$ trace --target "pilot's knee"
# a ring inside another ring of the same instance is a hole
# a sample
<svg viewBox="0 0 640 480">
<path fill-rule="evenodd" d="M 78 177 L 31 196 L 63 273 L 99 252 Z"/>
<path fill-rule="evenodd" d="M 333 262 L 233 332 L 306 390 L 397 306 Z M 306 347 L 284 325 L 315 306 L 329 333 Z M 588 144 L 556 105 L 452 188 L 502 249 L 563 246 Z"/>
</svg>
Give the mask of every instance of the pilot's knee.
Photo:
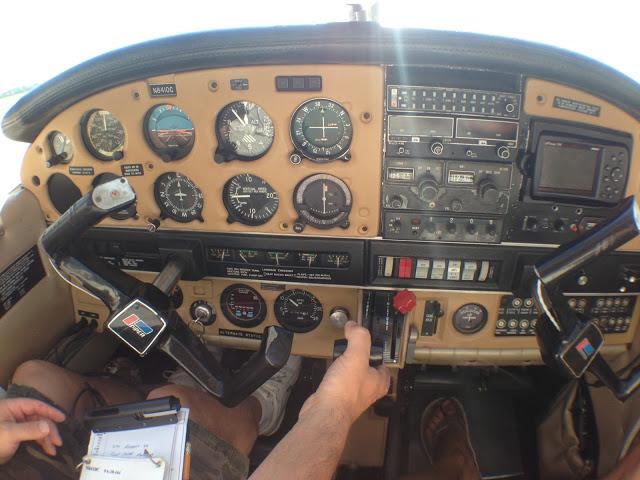
<svg viewBox="0 0 640 480">
<path fill-rule="evenodd" d="M 55 382 L 55 375 L 62 369 L 49 362 L 41 360 L 28 360 L 17 367 L 12 378 L 12 383 L 15 384 L 30 386 L 34 386 L 39 383 L 43 379 L 47 378 Z"/>
<path fill-rule="evenodd" d="M 178 398 L 182 406 L 188 407 L 194 403 L 194 397 L 196 393 L 193 389 L 182 385 L 172 384 L 168 384 L 150 391 L 146 398 L 150 400 L 168 396 L 173 396 Z"/>
</svg>

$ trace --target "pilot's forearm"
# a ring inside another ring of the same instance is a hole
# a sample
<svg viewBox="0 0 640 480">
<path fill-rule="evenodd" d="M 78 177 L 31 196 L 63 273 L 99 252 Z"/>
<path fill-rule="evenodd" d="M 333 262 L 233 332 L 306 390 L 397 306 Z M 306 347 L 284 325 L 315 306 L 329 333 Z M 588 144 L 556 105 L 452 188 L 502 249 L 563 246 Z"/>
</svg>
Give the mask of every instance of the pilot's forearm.
<svg viewBox="0 0 640 480">
<path fill-rule="evenodd" d="M 301 478 L 308 480 L 327 480 L 331 479 L 340 459 L 353 420 L 339 408 L 333 408 L 318 401 L 312 396 L 306 401 L 310 403 L 303 408 L 298 421 L 292 429 L 279 443 L 250 478 L 254 480 Z"/>
</svg>

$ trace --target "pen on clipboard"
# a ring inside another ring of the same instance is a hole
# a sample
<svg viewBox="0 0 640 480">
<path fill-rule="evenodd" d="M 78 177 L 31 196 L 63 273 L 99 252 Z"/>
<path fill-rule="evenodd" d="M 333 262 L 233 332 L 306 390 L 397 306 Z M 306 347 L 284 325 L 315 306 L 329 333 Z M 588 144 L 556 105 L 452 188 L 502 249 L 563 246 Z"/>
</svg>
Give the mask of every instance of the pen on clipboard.
<svg viewBox="0 0 640 480">
<path fill-rule="evenodd" d="M 185 452 L 184 464 L 183 471 L 182 480 L 189 480 L 190 476 L 190 472 L 191 452 L 191 443 L 186 441 Z"/>
</svg>

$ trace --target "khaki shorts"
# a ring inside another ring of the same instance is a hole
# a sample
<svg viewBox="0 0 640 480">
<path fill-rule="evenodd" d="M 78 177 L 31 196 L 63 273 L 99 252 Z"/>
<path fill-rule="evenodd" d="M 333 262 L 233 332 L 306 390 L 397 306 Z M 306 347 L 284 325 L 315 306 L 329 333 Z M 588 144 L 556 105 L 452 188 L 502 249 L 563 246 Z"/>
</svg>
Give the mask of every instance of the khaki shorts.
<svg viewBox="0 0 640 480">
<path fill-rule="evenodd" d="M 67 420 L 58 426 L 63 442 L 63 447 L 59 449 L 56 457 L 49 457 L 41 451 L 38 445 L 32 442 L 23 443 L 11 461 L 0 467 L 0 480 L 58 480 L 75 479 L 80 476 L 76 468 L 87 451 L 90 432 L 85 426 L 67 416 Z M 188 437 L 192 446 L 190 478 L 194 480 L 204 479 L 225 480 L 247 479 L 250 460 L 224 440 L 217 437 L 195 422 L 188 420 Z M 33 388 L 13 384 L 8 390 L 8 398 L 34 398 L 58 407 L 45 396 Z"/>
</svg>

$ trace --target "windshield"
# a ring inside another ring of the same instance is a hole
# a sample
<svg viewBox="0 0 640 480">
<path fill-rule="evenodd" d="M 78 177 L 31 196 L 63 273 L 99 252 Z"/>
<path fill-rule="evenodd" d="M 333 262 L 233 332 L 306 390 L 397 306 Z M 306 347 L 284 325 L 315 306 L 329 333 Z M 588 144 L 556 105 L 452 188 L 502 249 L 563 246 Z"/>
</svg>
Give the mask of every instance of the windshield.
<svg viewBox="0 0 640 480">
<path fill-rule="evenodd" d="M 287 0 L 264 2 L 208 2 L 184 0 L 178 3 L 160 0 L 151 3 L 114 0 L 95 8 L 83 8 L 75 1 L 59 0 L 55 2 L 11 2 L 3 6 L 3 19 L 0 23 L 4 46 L 2 54 L 3 73 L 0 77 L 0 117 L 30 88 L 92 57 L 121 47 L 156 38 L 197 31 L 258 26 L 308 24 L 346 21 L 349 17 L 348 1 L 326 0 L 311 10 L 306 2 Z M 593 1 L 589 0 L 575 1 L 539 0 L 534 3 L 509 0 L 457 0 L 453 9 L 448 2 L 400 0 L 380 0 L 359 3 L 374 13 L 381 25 L 396 28 L 420 28 L 472 32 L 510 37 L 553 45 L 589 56 L 619 70 L 636 81 L 640 81 L 640 63 L 630 50 L 636 42 L 636 17 L 630 14 L 628 0 Z M 0 152 L 4 166 L 0 178 L 0 203 L 7 192 L 19 183 L 19 168 L 26 146 L 0 136 Z"/>
</svg>

